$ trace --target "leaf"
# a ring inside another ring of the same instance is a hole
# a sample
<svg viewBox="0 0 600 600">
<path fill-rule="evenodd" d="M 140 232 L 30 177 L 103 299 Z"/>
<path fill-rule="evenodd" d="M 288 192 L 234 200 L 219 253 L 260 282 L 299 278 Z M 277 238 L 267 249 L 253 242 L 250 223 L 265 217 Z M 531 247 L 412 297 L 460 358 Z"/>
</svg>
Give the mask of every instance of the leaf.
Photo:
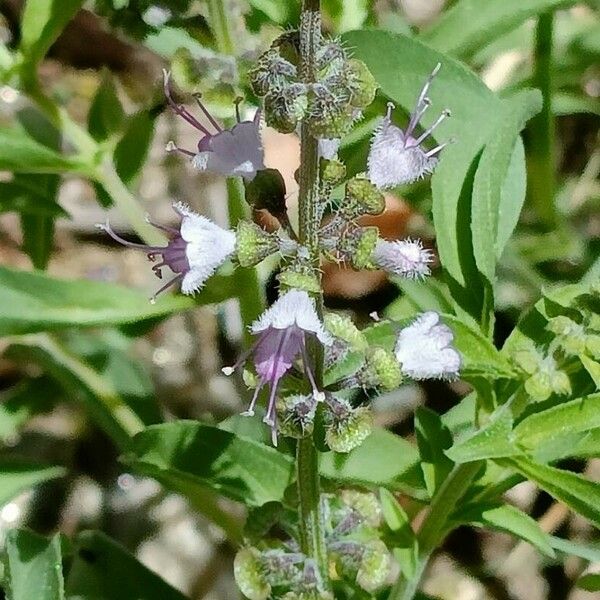
<svg viewBox="0 0 600 600">
<path fill-rule="evenodd" d="M 429 496 L 432 497 L 454 467 L 453 463 L 444 452 L 452 445 L 452 437 L 449 430 L 444 426 L 439 416 L 434 412 L 424 407 L 418 407 L 415 414 L 415 432 L 421 460 L 421 467 Z"/>
<path fill-rule="evenodd" d="M 423 32 L 420 37 L 424 41 L 441 52 L 453 54 L 460 57 L 467 57 L 514 28 L 534 15 L 575 4 L 575 0 L 504 0 L 500 2 L 482 2 L 478 0 L 460 0 L 442 15 L 433 26 Z"/>
<path fill-rule="evenodd" d="M 537 521 L 514 506 L 506 504 L 501 506 L 477 504 L 461 508 L 453 516 L 453 520 L 466 524 L 474 523 L 481 526 L 508 532 L 530 543 L 548 557 L 554 558 L 555 554 L 548 535 L 541 529 Z"/>
<path fill-rule="evenodd" d="M 367 0 L 323 0 L 323 12 L 334 21 L 335 27 L 337 33 L 342 33 L 354 29 L 358 29 L 363 26 L 369 15 L 369 8 L 370 2 Z"/>
<path fill-rule="evenodd" d="M 48 539 L 24 529 L 13 529 L 8 532 L 6 536 L 5 577 L 7 595 L 10 600 L 61 600 L 65 599 L 62 569 L 61 547 L 59 535 Z"/>
<path fill-rule="evenodd" d="M 590 376 L 594 382 L 597 388 L 600 389 L 600 363 L 582 354 L 579 358 L 583 366 Z"/>
<path fill-rule="evenodd" d="M 446 455 L 456 463 L 464 463 L 491 458 L 513 456 L 523 453 L 512 442 L 511 437 L 513 420 L 509 407 L 505 405 L 496 411 L 488 424 L 481 429 L 472 433 L 467 437 L 455 443 L 451 448 L 446 451 Z"/>
<path fill-rule="evenodd" d="M 0 266 L 0 336 L 52 330 L 74 326 L 81 327 L 117 325 L 168 315 L 174 312 L 191 308 L 195 304 L 191 299 L 180 296 L 164 296 L 153 305 L 142 293 L 124 287 L 104 282 L 88 280 L 66 280 L 56 279 L 40 272 L 19 271 Z"/>
<path fill-rule="evenodd" d="M 117 90 L 112 76 L 109 71 L 105 71 L 100 84 L 96 92 L 89 110 L 87 119 L 88 125 L 88 129 L 93 138 L 98 141 L 105 140 L 120 129 L 125 119 L 125 114 L 122 106 L 119 100 Z"/>
<path fill-rule="evenodd" d="M 271 501 L 281 501 L 293 474 L 293 460 L 271 447 L 236 436 L 229 432 L 194 421 L 180 421 L 172 423 L 150 426 L 134 437 L 132 448 L 124 460 L 135 470 L 156 479 L 168 487 L 177 486 L 177 491 L 193 497 L 196 489 L 203 489 L 207 486 L 219 493 L 251 506 L 259 506 Z"/>
<path fill-rule="evenodd" d="M 21 23 L 21 38 L 20 49 L 23 54 L 28 68 L 33 69 L 38 62 L 44 57 L 50 47 L 58 37 L 65 26 L 83 5 L 83 0 L 27 0 L 23 13 Z"/>
<path fill-rule="evenodd" d="M 555 438 L 575 433 L 585 432 L 600 427 L 600 393 L 559 404 L 546 410 L 528 416 L 515 427 L 513 434 L 516 443 L 530 451 L 545 443 L 551 444 Z"/>
<path fill-rule="evenodd" d="M 379 492 L 383 516 L 386 523 L 393 534 L 394 545 L 397 547 L 413 547 L 416 543 L 416 537 L 410 525 L 409 517 L 391 492 L 385 488 L 380 488 Z"/>
<path fill-rule="evenodd" d="M 120 178 L 126 183 L 130 184 L 145 162 L 154 133 L 155 125 L 156 111 L 143 111 L 137 113 L 127 120 L 124 133 L 122 137 L 115 148 L 114 157 L 115 168 Z"/>
<path fill-rule="evenodd" d="M 593 546 L 560 538 L 555 536 L 549 536 L 550 542 L 555 550 L 563 554 L 575 556 L 579 557 L 591 562 L 600 562 L 600 547 L 596 546 Z"/>
<path fill-rule="evenodd" d="M 0 507 L 11 500 L 21 492 L 31 488 L 45 481 L 58 478 L 65 475 L 66 471 L 63 467 L 55 466 L 47 466 L 31 464 L 25 464 L 3 461 L 0 464 Z"/>
<path fill-rule="evenodd" d="M 76 160 L 62 155 L 37 142 L 22 130 L 14 128 L 5 128 L 0 130 L 0 169 L 17 173 L 56 173 L 77 172 L 84 173 L 87 166 Z"/>
<path fill-rule="evenodd" d="M 155 573 L 143 565 L 122 546 L 101 532 L 97 531 L 84 531 L 78 535 L 74 543 L 75 554 L 66 583 L 66 599 L 77 600 L 97 600 L 113 598 L 121 600 L 185 600 L 185 596 L 166 582 Z"/>
<path fill-rule="evenodd" d="M 290 23 L 298 12 L 297 2 L 288 1 L 283 3 L 279 0 L 249 0 L 249 4 L 262 12 L 269 17 L 270 20 L 281 25 Z"/>
<path fill-rule="evenodd" d="M 596 573 L 588 573 L 577 579 L 576 586 L 581 589 L 591 592 L 600 592 L 600 574 Z"/>
<path fill-rule="evenodd" d="M 558 500 L 563 502 L 575 511 L 590 520 L 596 527 L 600 527 L 600 485 L 589 480 L 577 474 L 534 462 L 524 457 L 502 459 L 501 464 L 508 465 L 525 477 L 533 481 L 543 489 Z"/>
<path fill-rule="evenodd" d="M 540 111 L 542 102 L 541 93 L 537 90 L 526 90 L 517 94 L 503 103 L 503 116 L 494 133 L 481 154 L 474 180 L 471 213 L 471 224 L 474 256 L 477 266 L 490 283 L 494 284 L 496 262 L 512 232 L 510 225 L 515 228 L 525 197 L 525 182 L 523 178 L 520 182 L 518 193 L 509 195 L 503 194 L 504 183 L 507 179 L 507 173 L 514 177 L 514 165 L 509 174 L 509 168 L 514 159 L 518 135 L 527 120 Z M 502 215 L 503 223 L 502 239 L 499 244 L 498 237 L 500 215 Z M 524 173 L 524 154 L 519 143 L 521 166 L 520 172 Z M 493 305 L 488 308 L 493 310 Z"/>
<path fill-rule="evenodd" d="M 322 476 L 335 481 L 373 487 L 384 487 L 392 491 L 396 490 L 401 491 L 412 497 L 423 499 L 427 498 L 427 494 L 419 465 L 419 455 L 416 448 L 406 440 L 383 429 L 375 429 L 373 433 L 357 448 L 347 454 L 339 454 L 332 452 L 323 454 L 321 458 L 320 469 Z"/>
</svg>

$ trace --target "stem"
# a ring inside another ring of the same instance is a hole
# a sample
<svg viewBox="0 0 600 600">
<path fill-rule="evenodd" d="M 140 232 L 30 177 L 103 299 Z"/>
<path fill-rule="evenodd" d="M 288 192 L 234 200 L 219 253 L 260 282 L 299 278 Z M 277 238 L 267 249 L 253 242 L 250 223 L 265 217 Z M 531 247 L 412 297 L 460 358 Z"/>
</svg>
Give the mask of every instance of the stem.
<svg viewBox="0 0 600 600">
<path fill-rule="evenodd" d="M 298 496 L 299 496 L 300 538 L 302 551 L 317 562 L 322 579 L 326 582 L 328 573 L 327 555 L 320 498 L 319 455 L 311 437 L 298 441 L 296 460 Z M 320 255 L 318 241 L 318 233 L 320 225 L 319 202 L 318 141 L 311 135 L 307 122 L 303 122 L 301 128 L 301 158 L 299 178 L 299 241 L 307 248 L 316 276 L 320 276 L 319 265 Z M 301 75 L 305 84 L 316 81 L 316 54 L 321 38 L 320 0 L 303 0 L 300 30 Z M 309 355 L 313 358 L 316 384 L 321 388 L 323 376 L 323 350 L 319 342 L 309 345 Z M 322 292 L 316 298 L 318 314 L 322 318 L 323 308 Z"/>
<path fill-rule="evenodd" d="M 224 0 L 208 0 L 209 18 L 211 24 L 211 28 L 216 38 L 217 47 L 222 54 L 234 55 L 234 47 L 224 4 Z"/>
<path fill-rule="evenodd" d="M 463 497 L 481 466 L 479 461 L 457 465 L 443 483 L 434 496 L 430 505 L 428 513 L 423 521 L 417 537 L 419 546 L 419 551 L 416 568 L 412 577 L 408 580 L 401 576 L 389 595 L 388 600 L 412 600 L 417 592 L 421 579 L 433 552 L 448 532 L 448 520 L 459 501 Z"/>
<path fill-rule="evenodd" d="M 551 104 L 552 84 L 552 56 L 553 14 L 549 12 L 539 16 L 536 28 L 535 39 L 533 84 L 541 90 L 543 97 L 543 104 L 541 112 L 530 120 L 527 130 L 528 151 L 528 191 L 530 202 L 534 207 L 541 221 L 544 228 L 548 230 L 556 227 L 558 221 L 554 199 L 555 189 L 555 130 Z"/>
</svg>

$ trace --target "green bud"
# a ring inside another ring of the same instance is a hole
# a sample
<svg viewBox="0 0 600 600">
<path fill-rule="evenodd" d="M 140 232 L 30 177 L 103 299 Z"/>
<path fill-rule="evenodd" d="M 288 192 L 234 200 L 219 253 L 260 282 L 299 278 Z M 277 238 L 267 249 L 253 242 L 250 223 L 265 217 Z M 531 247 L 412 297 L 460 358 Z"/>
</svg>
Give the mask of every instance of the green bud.
<svg viewBox="0 0 600 600">
<path fill-rule="evenodd" d="M 285 200 L 286 192 L 285 182 L 280 172 L 275 169 L 265 169 L 258 171 L 255 177 L 250 181 L 244 181 L 246 202 L 256 210 L 266 209 L 276 218 L 285 213 L 287 209 Z"/>
<path fill-rule="evenodd" d="M 577 323 L 565 316 L 557 316 L 559 317 L 551 318 L 548 323 L 547 329 L 557 335 L 569 335 L 576 331 L 580 327 Z"/>
<path fill-rule="evenodd" d="M 279 423 L 279 428 L 282 434 L 291 437 L 298 439 L 304 438 L 311 434 L 314 428 L 314 420 L 317 406 L 317 402 L 312 395 L 307 396 L 301 395 L 293 395 L 282 398 L 277 405 L 277 411 L 280 416 Z"/>
<path fill-rule="evenodd" d="M 364 269 L 374 269 L 375 266 L 371 259 L 374 250 L 379 238 L 379 232 L 377 227 L 364 227 L 358 228 L 354 238 L 354 247 L 350 251 L 350 261 L 355 269 L 361 270 Z"/>
<path fill-rule="evenodd" d="M 562 371 L 556 371 L 550 375 L 550 384 L 553 392 L 559 395 L 567 395 L 571 394 L 572 389 L 568 375 Z"/>
<path fill-rule="evenodd" d="M 595 359 L 600 361 L 600 335 L 594 334 L 590 334 L 585 337 L 585 346 L 587 353 Z"/>
<path fill-rule="evenodd" d="M 365 364 L 358 375 L 358 380 L 365 388 L 382 388 L 386 390 L 393 390 L 400 386 L 403 378 L 399 363 L 393 353 L 382 348 L 371 348 L 367 357 Z"/>
<path fill-rule="evenodd" d="M 250 600 L 266 600 L 270 597 L 271 591 L 271 586 L 265 581 L 263 570 L 260 559 L 260 553 L 255 548 L 247 547 L 239 550 L 234 559 L 234 577 L 237 585 L 241 592 Z"/>
<path fill-rule="evenodd" d="M 391 563 L 390 555 L 384 543 L 380 540 L 373 540 L 366 545 L 356 579 L 357 584 L 367 592 L 372 593 L 383 585 L 384 585 L 390 573 Z"/>
<path fill-rule="evenodd" d="M 371 492 L 364 492 L 353 489 L 344 489 L 341 495 L 342 501 L 361 515 L 370 526 L 376 528 L 381 525 L 382 517 L 382 512 L 381 505 L 377 496 Z"/>
<path fill-rule="evenodd" d="M 320 168 L 321 166 L 321 180 L 325 183 L 334 186 L 342 182 L 346 175 L 346 168 L 344 164 L 337 160 L 333 160 L 321 159 Z"/>
<path fill-rule="evenodd" d="M 378 188 L 365 177 L 358 176 L 349 180 L 346 185 L 345 204 L 343 208 L 344 212 L 354 216 L 362 214 L 377 215 L 381 214 L 385 208 L 385 200 L 384 196 Z"/>
<path fill-rule="evenodd" d="M 547 372 L 541 371 L 536 373 L 527 379 L 524 386 L 527 393 L 534 401 L 544 401 L 553 393 L 550 375 Z"/>
<path fill-rule="evenodd" d="M 535 374 L 539 369 L 542 358 L 532 345 L 531 347 L 523 347 L 518 349 L 513 353 L 512 358 L 513 362 L 522 370 L 529 375 Z"/>
<path fill-rule="evenodd" d="M 559 316 L 550 320 L 546 328 L 557 335 L 557 339 L 560 346 L 567 355 L 577 356 L 585 351 L 585 333 L 583 327 L 579 324 L 565 316 Z"/>
<path fill-rule="evenodd" d="M 259 96 L 266 96 L 271 90 L 279 89 L 292 82 L 295 78 L 297 74 L 297 70 L 296 66 L 284 58 L 277 49 L 272 48 L 260 56 L 258 60 L 255 68 L 248 73 L 251 86 L 254 92 Z"/>
<path fill-rule="evenodd" d="M 363 406 L 353 409 L 343 401 L 336 399 L 335 402 L 339 405 L 343 403 L 347 405 L 348 409 L 343 408 L 340 412 L 336 406 L 327 424 L 325 438 L 327 444 L 334 452 L 347 453 L 361 445 L 364 440 L 371 434 L 373 427 L 373 419 L 371 411 L 369 407 Z"/>
<path fill-rule="evenodd" d="M 264 108 L 266 124 L 283 133 L 293 133 L 297 127 L 298 123 L 306 114 L 308 107 L 308 99 L 305 84 L 293 83 L 280 88 L 276 88 L 269 92 L 264 98 Z"/>
<path fill-rule="evenodd" d="M 311 116 L 310 125 L 311 132 L 315 137 L 332 138 L 342 138 L 348 133 L 354 124 L 355 118 L 352 111 L 348 110 L 344 110 L 340 112 L 318 116 Z"/>
<path fill-rule="evenodd" d="M 355 325 L 347 315 L 336 313 L 327 313 L 324 318 L 325 326 L 328 331 L 335 337 L 342 340 L 348 344 L 353 351 L 366 351 L 368 344 L 364 335 Z"/>
<path fill-rule="evenodd" d="M 252 371 L 248 369 L 244 368 L 242 372 L 242 379 L 245 385 L 250 389 L 256 389 L 259 383 L 258 376 Z"/>
<path fill-rule="evenodd" d="M 323 591 L 312 590 L 310 591 L 303 591 L 297 592 L 291 591 L 282 596 L 282 600 L 334 600 L 334 597 L 331 592 Z"/>
<path fill-rule="evenodd" d="M 279 283 L 284 287 L 303 290 L 309 293 L 319 293 L 321 289 L 319 280 L 312 270 L 307 266 L 295 263 L 291 265 L 286 269 L 282 270 L 278 277 Z"/>
<path fill-rule="evenodd" d="M 361 109 L 366 107 L 373 102 L 378 86 L 375 79 L 364 62 L 356 59 L 350 59 L 346 65 L 352 94 L 351 99 L 352 106 Z"/>
<path fill-rule="evenodd" d="M 276 235 L 270 234 L 254 223 L 242 220 L 238 224 L 236 235 L 236 253 L 239 264 L 243 267 L 251 267 L 256 265 L 261 262 L 265 258 L 278 250 L 278 240 Z"/>
</svg>

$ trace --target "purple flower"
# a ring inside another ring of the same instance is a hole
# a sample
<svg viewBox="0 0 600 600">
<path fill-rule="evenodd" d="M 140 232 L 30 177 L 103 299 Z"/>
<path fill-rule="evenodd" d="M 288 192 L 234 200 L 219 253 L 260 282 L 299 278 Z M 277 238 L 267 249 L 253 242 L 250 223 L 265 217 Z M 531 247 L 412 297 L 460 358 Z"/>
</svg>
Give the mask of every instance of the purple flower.
<svg viewBox="0 0 600 600">
<path fill-rule="evenodd" d="M 151 224 L 167 233 L 170 239 L 166 247 L 144 245 L 130 242 L 122 238 L 113 231 L 109 223 L 97 226 L 109 234 L 113 239 L 126 246 L 142 250 L 147 253 L 149 260 L 154 262 L 157 256 L 162 256 L 162 261 L 152 267 L 156 276 L 162 279 L 162 267 L 169 267 L 176 276 L 158 290 L 150 300 L 154 302 L 158 294 L 180 281 L 183 294 L 192 294 L 201 288 L 204 283 L 227 258 L 234 252 L 236 239 L 233 231 L 223 229 L 204 217 L 195 213 L 182 203 L 175 203 L 172 208 L 181 216 L 181 223 L 178 229 L 153 223 Z"/>
<path fill-rule="evenodd" d="M 433 259 L 433 255 L 430 250 L 423 248 L 421 240 L 406 239 L 391 242 L 379 239 L 372 255 L 372 259 L 378 266 L 387 271 L 410 279 L 423 278 L 431 273 L 429 265 Z"/>
<path fill-rule="evenodd" d="M 183 106 L 175 102 L 172 96 L 170 85 L 170 73 L 164 70 L 164 89 L 167 100 L 173 111 L 200 132 L 202 136 L 199 141 L 196 152 L 180 148 L 173 142 L 167 143 L 167 151 L 177 151 L 192 158 L 192 165 L 201 171 L 209 171 L 219 173 L 226 176 L 241 176 L 247 180 L 252 180 L 255 176 L 257 171 L 265 169 L 264 162 L 264 153 L 260 136 L 260 110 L 257 111 L 252 121 L 241 121 L 239 110 L 239 104 L 236 104 L 236 111 L 237 123 L 230 129 L 224 129 L 209 112 L 197 95 L 197 103 L 211 125 L 216 131 L 212 133 L 195 117 Z"/>
<path fill-rule="evenodd" d="M 315 399 L 320 400 L 324 399 L 324 394 L 319 391 L 311 368 L 307 350 L 307 338 L 311 336 L 317 339 L 324 345 L 330 345 L 333 339 L 325 329 L 317 314 L 314 301 L 305 291 L 291 290 L 283 295 L 252 324 L 251 332 L 258 336 L 258 340 L 250 350 L 238 360 L 234 366 L 222 368 L 225 375 L 230 375 L 245 362 L 249 355 L 253 355 L 253 361 L 259 380 L 249 407 L 243 414 L 249 416 L 253 415 L 258 396 L 262 388 L 267 384 L 270 389 L 268 404 L 264 422 L 271 426 L 273 444 L 277 446 L 277 430 L 276 397 L 280 380 L 290 369 L 298 356 L 302 354 L 305 373 L 311 385 Z"/>
<path fill-rule="evenodd" d="M 432 310 L 419 315 L 411 325 L 401 330 L 398 337 L 395 348 L 395 355 L 401 365 L 401 369 L 404 374 L 416 380 L 431 379 L 440 379 L 451 380 L 457 378 L 461 363 L 461 358 L 459 353 L 452 345 L 454 337 L 452 330 L 440 321 L 440 315 Z"/>
<path fill-rule="evenodd" d="M 407 126 L 404 131 L 392 123 L 391 116 L 394 105 L 389 103 L 386 115 L 374 134 L 368 159 L 368 175 L 372 183 L 382 189 L 413 182 L 432 172 L 437 164 L 440 151 L 450 142 L 443 143 L 429 150 L 420 147 L 422 143 L 446 117 L 450 116 L 450 111 L 446 108 L 435 122 L 418 137 L 414 137 L 414 131 L 421 118 L 431 103 L 427 95 L 428 91 L 433 79 L 441 67 L 441 63 L 438 63 L 426 81 L 419 95 L 415 109 L 411 115 Z"/>
</svg>

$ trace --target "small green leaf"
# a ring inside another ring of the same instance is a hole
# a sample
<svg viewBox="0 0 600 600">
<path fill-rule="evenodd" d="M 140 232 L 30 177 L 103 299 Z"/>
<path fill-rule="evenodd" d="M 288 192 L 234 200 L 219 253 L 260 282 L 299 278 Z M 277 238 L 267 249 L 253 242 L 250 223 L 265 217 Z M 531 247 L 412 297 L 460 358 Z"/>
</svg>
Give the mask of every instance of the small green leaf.
<svg viewBox="0 0 600 600">
<path fill-rule="evenodd" d="M 114 157 L 115 168 L 120 178 L 127 184 L 131 183 L 145 162 L 154 135 L 156 112 L 143 110 L 135 114 L 126 121 L 124 134 L 115 148 Z"/>
<path fill-rule="evenodd" d="M 185 600 L 185 596 L 167 583 L 155 573 L 143 565 L 122 546 L 101 532 L 85 531 L 78 535 L 74 543 L 75 555 L 69 573 L 66 586 L 67 596 L 70 600 L 87 599 L 152 600 Z"/>
<path fill-rule="evenodd" d="M 41 60 L 58 37 L 66 25 L 82 6 L 84 0 L 27 0 L 21 22 L 21 40 L 20 49 L 24 56 L 26 63 L 31 70 Z"/>
<path fill-rule="evenodd" d="M 579 578 L 576 583 L 577 587 L 581 589 L 585 590 L 589 592 L 600 592 L 600 574 L 596 573 L 588 573 Z"/>
<path fill-rule="evenodd" d="M 591 562 L 600 562 L 600 546 L 594 544 L 594 546 L 564 539 L 554 536 L 549 536 L 550 542 L 553 548 L 560 553 L 579 557 Z"/>
<path fill-rule="evenodd" d="M 3 461 L 0 464 L 0 506 L 4 505 L 21 492 L 31 488 L 45 481 L 61 477 L 65 475 L 66 471 L 63 467 L 26 464 L 22 464 L 11 462 Z"/>
<path fill-rule="evenodd" d="M 117 90 L 112 76 L 108 70 L 103 75 L 101 82 L 96 92 L 88 113 L 88 129 L 91 134 L 97 141 L 104 140 L 114 133 L 120 130 L 125 118 L 125 114 L 122 106 L 119 100 Z"/>
<path fill-rule="evenodd" d="M 47 539 L 25 529 L 14 529 L 7 532 L 6 541 L 5 573 L 6 591 L 10 600 L 65 600 L 62 569 L 61 545 L 59 536 Z"/>
<path fill-rule="evenodd" d="M 379 492 L 382 510 L 385 521 L 387 525 L 393 534 L 395 547 L 413 547 L 416 543 L 416 537 L 410 525 L 410 519 L 404 510 L 390 491 L 385 488 L 380 488 Z"/>
<path fill-rule="evenodd" d="M 385 430 L 376 428 L 372 434 L 358 447 L 348 454 L 326 453 L 321 457 L 320 468 L 321 474 L 328 479 L 372 487 L 384 487 L 388 489 L 401 491 L 410 496 L 420 499 L 428 498 L 419 464 L 419 455 L 416 448 L 406 440 Z"/>
<path fill-rule="evenodd" d="M 575 511 L 590 520 L 596 527 L 600 527 L 600 485 L 577 474 L 534 462 L 524 457 L 502 459 L 501 464 L 511 467 L 525 477 L 536 483 L 543 489 L 558 500 L 563 502 Z"/>
<path fill-rule="evenodd" d="M 513 29 L 534 15 L 575 4 L 575 0 L 503 0 L 499 2 L 482 2 L 478 0 L 461 0 L 457 2 L 438 19 L 433 26 L 423 32 L 420 37 L 427 43 L 442 52 L 453 54 L 460 57 L 466 57 Z"/>
<path fill-rule="evenodd" d="M 204 490 L 207 486 L 217 492 L 251 506 L 259 506 L 271 501 L 281 501 L 293 474 L 293 460 L 271 447 L 236 436 L 229 432 L 194 421 L 179 421 L 172 423 L 150 426 L 134 437 L 132 448 L 124 459 L 136 471 L 153 477 L 168 487 L 176 486 L 178 492 L 193 496 L 197 488 Z"/>
<path fill-rule="evenodd" d="M 415 414 L 415 430 L 421 461 L 421 467 L 428 492 L 431 498 L 454 467 L 453 463 L 444 452 L 451 447 L 453 441 L 450 432 L 443 424 L 439 416 L 434 412 L 424 407 L 419 407 Z"/>
<path fill-rule="evenodd" d="M 509 504 L 498 506 L 477 504 L 458 509 L 453 516 L 453 520 L 463 523 L 474 523 L 478 525 L 508 532 L 530 543 L 547 556 L 554 558 L 555 554 L 548 535 L 542 530 L 537 522 L 528 515 L 517 508 Z"/>
<path fill-rule="evenodd" d="M 600 389 L 600 363 L 584 355 L 582 355 L 579 357 L 582 364 L 594 382 L 597 388 Z"/>
</svg>

